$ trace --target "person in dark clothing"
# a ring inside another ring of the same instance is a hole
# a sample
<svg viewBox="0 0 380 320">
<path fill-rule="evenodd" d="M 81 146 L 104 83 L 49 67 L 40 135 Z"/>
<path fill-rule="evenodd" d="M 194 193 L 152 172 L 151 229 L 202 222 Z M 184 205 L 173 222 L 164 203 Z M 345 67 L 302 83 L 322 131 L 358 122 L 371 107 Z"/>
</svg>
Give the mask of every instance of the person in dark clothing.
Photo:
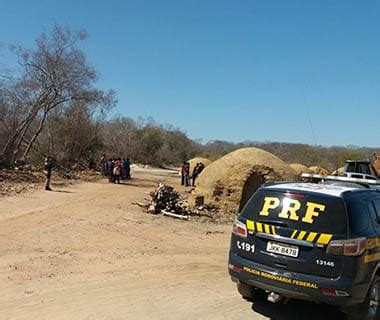
<svg viewBox="0 0 380 320">
<path fill-rule="evenodd" d="M 45 189 L 46 191 L 50 191 L 52 190 L 50 187 L 51 178 L 52 170 L 54 166 L 53 159 L 51 156 L 47 156 L 45 160 L 44 167 L 44 172 L 46 176 L 45 185 Z"/>
<path fill-rule="evenodd" d="M 200 172 L 199 173 L 199 169 L 200 163 L 197 163 L 193 170 L 191 177 L 192 179 L 192 186 L 195 186 L 195 181 Z"/>
<path fill-rule="evenodd" d="M 114 180 L 113 174 L 114 164 L 113 159 L 109 159 L 107 163 L 107 172 L 109 183 L 113 182 Z"/>
<path fill-rule="evenodd" d="M 131 179 L 130 168 L 130 159 L 128 158 L 123 162 L 123 166 L 125 174 L 125 178 L 127 179 Z"/>
<path fill-rule="evenodd" d="M 203 170 L 205 166 L 204 165 L 201 161 L 199 164 L 198 162 L 194 169 L 192 175 L 192 186 L 195 186 L 195 181 L 198 176 Z"/>
<path fill-rule="evenodd" d="M 186 162 L 183 162 L 183 164 L 181 168 L 181 185 L 184 185 L 185 183 L 185 172 Z"/>
<path fill-rule="evenodd" d="M 125 171 L 126 160 L 124 157 L 121 162 L 121 179 L 124 180 L 126 179 L 126 169 Z"/>
<path fill-rule="evenodd" d="M 189 162 L 185 162 L 184 167 L 184 173 L 183 171 L 184 179 L 184 184 L 186 187 L 190 185 L 190 164 Z"/>
</svg>

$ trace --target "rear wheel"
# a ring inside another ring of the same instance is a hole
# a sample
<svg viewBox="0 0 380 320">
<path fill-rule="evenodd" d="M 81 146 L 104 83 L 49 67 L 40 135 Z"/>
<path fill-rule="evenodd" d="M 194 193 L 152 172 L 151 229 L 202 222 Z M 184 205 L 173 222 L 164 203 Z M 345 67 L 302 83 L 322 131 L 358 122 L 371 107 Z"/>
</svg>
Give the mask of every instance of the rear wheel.
<svg viewBox="0 0 380 320">
<path fill-rule="evenodd" d="M 262 290 L 251 286 L 244 283 L 238 283 L 237 286 L 238 291 L 242 297 L 246 300 L 251 302 L 256 299 L 260 297 L 260 296 L 264 296 L 265 292 Z"/>
<path fill-rule="evenodd" d="M 380 319 L 380 277 L 376 276 L 371 286 L 366 299 L 363 304 L 360 304 L 353 313 L 348 315 L 348 320 L 375 320 Z"/>
</svg>

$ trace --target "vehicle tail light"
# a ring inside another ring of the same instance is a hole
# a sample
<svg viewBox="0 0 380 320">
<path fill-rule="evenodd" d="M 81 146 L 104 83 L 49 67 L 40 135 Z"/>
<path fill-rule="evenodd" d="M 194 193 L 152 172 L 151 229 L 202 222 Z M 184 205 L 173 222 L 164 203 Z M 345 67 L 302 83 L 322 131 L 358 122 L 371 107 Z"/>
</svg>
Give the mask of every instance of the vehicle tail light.
<svg viewBox="0 0 380 320">
<path fill-rule="evenodd" d="M 242 271 L 242 268 L 238 266 L 231 264 L 228 265 L 228 266 L 230 270 L 234 270 L 233 271 L 238 273 Z"/>
<path fill-rule="evenodd" d="M 345 296 L 345 297 L 349 296 L 349 293 L 345 292 L 346 291 L 337 290 L 329 288 L 321 288 L 322 293 L 327 296 Z"/>
<path fill-rule="evenodd" d="M 236 235 L 246 238 L 247 236 L 247 229 L 245 224 L 240 221 L 236 219 L 234 223 L 232 232 Z"/>
<path fill-rule="evenodd" d="M 362 254 L 366 249 L 366 239 L 364 238 L 356 238 L 358 239 L 342 240 L 334 240 L 330 242 L 327 248 L 327 253 L 330 254 L 335 255 L 354 256 L 358 256 Z"/>
</svg>

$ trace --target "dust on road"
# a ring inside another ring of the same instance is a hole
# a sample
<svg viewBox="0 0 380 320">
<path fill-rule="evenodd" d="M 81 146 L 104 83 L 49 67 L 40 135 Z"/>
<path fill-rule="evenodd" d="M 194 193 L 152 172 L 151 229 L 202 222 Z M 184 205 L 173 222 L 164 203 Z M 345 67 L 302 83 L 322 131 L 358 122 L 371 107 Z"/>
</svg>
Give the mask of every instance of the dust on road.
<svg viewBox="0 0 380 320">
<path fill-rule="evenodd" d="M 241 299 L 227 273 L 227 257 L 231 226 L 176 220 L 167 217 L 148 215 L 131 203 L 135 201 L 142 201 L 160 180 L 175 183 L 174 178 L 163 171 L 153 170 L 137 172 L 137 178 L 125 185 L 108 184 L 104 181 L 80 184 L 50 192 L 39 191 L 0 199 L 0 319 L 212 319 L 303 319 L 305 315 L 310 319 L 321 310 L 320 306 L 299 304 L 289 306 L 279 305 L 275 306 L 264 303 L 249 304 Z M 326 308 L 325 318 L 341 319 L 335 310 Z M 304 311 L 302 318 L 298 318 L 297 305 Z"/>
</svg>

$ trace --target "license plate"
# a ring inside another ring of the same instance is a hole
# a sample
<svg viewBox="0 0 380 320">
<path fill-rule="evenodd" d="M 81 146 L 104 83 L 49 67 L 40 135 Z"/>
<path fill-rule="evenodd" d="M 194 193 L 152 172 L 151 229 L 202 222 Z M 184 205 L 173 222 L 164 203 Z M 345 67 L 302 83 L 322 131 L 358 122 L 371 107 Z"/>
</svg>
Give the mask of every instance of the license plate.
<svg viewBox="0 0 380 320">
<path fill-rule="evenodd" d="M 282 255 L 293 257 L 298 257 L 299 249 L 297 246 L 293 246 L 285 244 L 273 242 L 269 241 L 267 244 L 267 251 L 272 253 L 276 253 Z"/>
</svg>

